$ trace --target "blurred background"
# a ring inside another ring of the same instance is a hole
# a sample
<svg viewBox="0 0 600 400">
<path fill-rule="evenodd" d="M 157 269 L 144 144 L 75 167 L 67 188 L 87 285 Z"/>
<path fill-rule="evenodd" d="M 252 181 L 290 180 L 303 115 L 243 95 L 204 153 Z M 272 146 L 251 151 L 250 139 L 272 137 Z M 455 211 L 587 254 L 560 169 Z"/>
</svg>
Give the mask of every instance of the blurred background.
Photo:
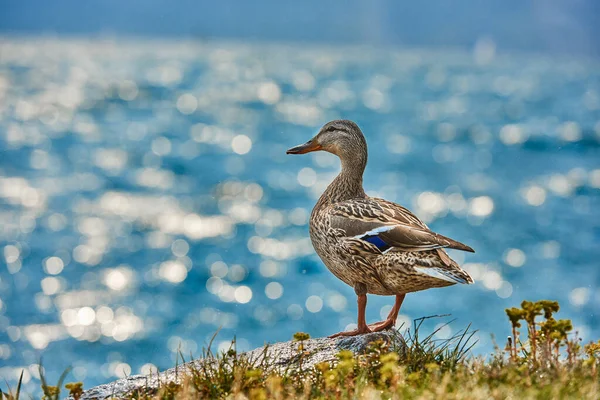
<svg viewBox="0 0 600 400">
<path fill-rule="evenodd" d="M 436 335 L 444 339 L 470 323 L 479 331 L 475 354 L 488 354 L 493 348 L 492 333 L 502 346 L 510 328 L 503 310 L 524 300 L 557 299 L 562 304 L 561 318 L 570 318 L 585 341 L 600 337 L 600 269 L 600 13 L 597 1 L 390 1 L 178 1 L 24 1 L 0 3 L 0 375 L 14 385 L 22 369 L 28 391 L 38 384 L 37 368 L 41 355 L 51 383 L 69 365 L 74 367 L 70 380 L 84 380 L 86 388 L 119 377 L 173 367 L 177 351 L 198 356 L 220 326 L 214 347 L 226 349 L 235 336 L 240 351 L 289 338 L 298 330 L 319 337 L 350 327 L 356 320 L 355 292 L 329 273 L 314 253 L 308 237 L 307 219 L 317 198 L 339 170 L 338 160 L 328 153 L 286 157 L 285 150 L 310 138 L 324 122 L 341 117 L 357 121 L 368 139 L 371 160 L 364 177 L 367 192 L 408 206 L 434 230 L 475 247 L 477 254 L 451 253 L 475 277 L 475 285 L 430 290 L 407 296 L 398 322 L 408 327 L 413 319 L 434 314 L 453 314 L 427 323 L 430 330 L 456 317 Z M 371 322 L 386 316 L 394 299 L 371 295 L 366 316 Z"/>
</svg>

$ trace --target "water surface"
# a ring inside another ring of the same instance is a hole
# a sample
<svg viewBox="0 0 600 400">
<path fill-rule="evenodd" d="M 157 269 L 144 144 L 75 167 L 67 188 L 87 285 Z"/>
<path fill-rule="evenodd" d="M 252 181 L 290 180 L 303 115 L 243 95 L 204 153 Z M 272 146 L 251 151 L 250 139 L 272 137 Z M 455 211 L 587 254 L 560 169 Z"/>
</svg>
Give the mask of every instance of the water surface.
<svg viewBox="0 0 600 400">
<path fill-rule="evenodd" d="M 196 356 L 220 327 L 214 346 L 224 349 L 235 336 L 240 350 L 289 339 L 298 330 L 320 337 L 346 328 L 356 319 L 354 292 L 328 272 L 314 252 L 308 238 L 307 219 L 313 204 L 339 169 L 337 158 L 326 153 L 286 157 L 285 150 L 310 138 L 324 122 L 337 118 L 354 119 L 364 130 L 371 154 L 364 181 L 367 192 L 408 206 L 434 230 L 474 247 L 476 254 L 451 253 L 477 281 L 474 285 L 431 290 L 406 296 L 399 322 L 434 314 L 450 314 L 457 320 L 438 333 L 443 339 L 470 323 L 480 334 L 474 353 L 483 354 L 492 350 L 491 332 L 501 341 L 509 332 L 504 310 L 526 299 L 556 298 L 585 340 L 599 337 L 600 273 L 600 69 L 596 62 L 528 56 L 497 56 L 484 46 L 473 54 L 414 50 L 375 50 L 366 48 L 137 41 L 3 39 L 0 43 L 0 373 L 13 384 L 23 367 L 29 391 L 35 385 L 40 355 L 52 382 L 66 366 L 73 365 L 72 379 L 84 380 L 87 387 L 122 376 L 172 367 L 177 350 Z M 372 322 L 387 314 L 394 299 L 370 295 L 367 314 Z M 431 320 L 427 329 L 449 320 Z"/>
</svg>

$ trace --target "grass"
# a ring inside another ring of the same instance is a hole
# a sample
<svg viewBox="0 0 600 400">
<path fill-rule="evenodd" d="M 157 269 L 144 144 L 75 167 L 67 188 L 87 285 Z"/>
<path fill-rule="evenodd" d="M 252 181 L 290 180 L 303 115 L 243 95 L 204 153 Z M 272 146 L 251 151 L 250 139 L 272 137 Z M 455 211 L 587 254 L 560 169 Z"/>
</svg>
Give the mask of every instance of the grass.
<svg viewBox="0 0 600 400">
<path fill-rule="evenodd" d="M 469 326 L 449 339 L 435 340 L 435 332 L 423 337 L 419 333 L 425 319 L 416 320 L 404 335 L 406 346 L 392 347 L 382 341 L 372 343 L 363 354 L 356 355 L 349 351 L 340 351 L 335 362 L 323 362 L 309 368 L 287 368 L 283 371 L 272 368 L 267 357 L 257 364 L 238 354 L 233 347 L 226 352 L 214 356 L 209 347 L 203 354 L 212 361 L 199 364 L 179 383 L 166 383 L 157 389 L 147 388 L 128 394 L 127 399 L 297 399 L 510 399 L 596 399 L 600 398 L 600 377 L 598 371 L 600 360 L 600 341 L 582 346 L 569 320 L 555 320 L 554 315 L 559 309 L 558 303 L 546 300 L 535 302 L 522 302 L 521 307 L 506 310 L 512 333 L 504 349 L 497 346 L 495 353 L 486 358 L 470 356 L 474 333 Z M 57 386 L 48 386 L 41 372 L 44 399 L 58 399 L 65 372 Z M 309 338 L 307 334 L 297 333 L 293 339 L 298 342 L 299 365 L 306 356 L 303 343 Z M 78 399 L 82 392 L 82 383 L 70 383 L 65 386 L 73 398 Z M 14 393 L 10 389 L 0 397 L 10 400 L 19 400 L 20 381 Z"/>
</svg>

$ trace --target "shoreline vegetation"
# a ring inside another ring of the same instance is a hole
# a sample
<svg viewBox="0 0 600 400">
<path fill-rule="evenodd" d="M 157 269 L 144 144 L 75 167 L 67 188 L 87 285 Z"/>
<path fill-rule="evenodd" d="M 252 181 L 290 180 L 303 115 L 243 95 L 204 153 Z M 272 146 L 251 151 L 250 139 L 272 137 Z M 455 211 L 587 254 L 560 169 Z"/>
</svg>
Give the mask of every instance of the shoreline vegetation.
<svg viewBox="0 0 600 400">
<path fill-rule="evenodd" d="M 256 359 L 236 352 L 235 342 L 228 351 L 213 355 L 210 345 L 203 352 L 203 360 L 186 363 L 172 381 L 158 381 L 158 385 L 145 385 L 134 390 L 109 397 L 132 399 L 248 399 L 254 400 L 279 399 L 491 399 L 557 399 L 561 398 L 597 399 L 600 395 L 600 340 L 583 345 L 569 320 L 554 318 L 560 307 L 556 301 L 541 300 L 536 302 L 523 301 L 520 307 L 505 310 L 512 330 L 505 347 L 496 346 L 496 351 L 486 358 L 470 355 L 475 333 L 469 326 L 448 339 L 435 339 L 435 331 L 424 337 L 419 334 L 424 318 L 417 320 L 402 334 L 390 333 L 395 339 L 374 341 L 359 350 L 340 350 L 331 360 L 315 362 L 315 352 L 322 351 L 306 333 L 296 333 L 289 345 L 294 353 L 287 365 L 282 365 L 280 357 L 265 348 Z M 92 391 L 86 392 L 81 382 L 63 383 L 70 370 L 65 370 L 56 386 L 49 386 L 40 367 L 41 386 L 44 400 L 59 400 L 65 392 L 74 400 L 94 398 Z M 14 388 L 9 388 L 0 394 L 1 399 L 18 400 L 23 396 L 20 383 Z M 342 338 L 335 343 L 350 339 Z"/>
</svg>

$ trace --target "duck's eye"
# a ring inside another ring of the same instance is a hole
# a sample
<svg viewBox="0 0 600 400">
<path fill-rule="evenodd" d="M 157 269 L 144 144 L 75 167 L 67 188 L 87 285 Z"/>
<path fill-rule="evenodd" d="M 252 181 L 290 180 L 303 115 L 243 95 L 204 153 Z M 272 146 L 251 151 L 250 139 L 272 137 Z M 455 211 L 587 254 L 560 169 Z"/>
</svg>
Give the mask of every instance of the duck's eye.
<svg viewBox="0 0 600 400">
<path fill-rule="evenodd" d="M 333 126 L 331 126 L 327 128 L 326 131 L 327 132 L 331 132 L 336 131 L 336 128 Z"/>
</svg>

